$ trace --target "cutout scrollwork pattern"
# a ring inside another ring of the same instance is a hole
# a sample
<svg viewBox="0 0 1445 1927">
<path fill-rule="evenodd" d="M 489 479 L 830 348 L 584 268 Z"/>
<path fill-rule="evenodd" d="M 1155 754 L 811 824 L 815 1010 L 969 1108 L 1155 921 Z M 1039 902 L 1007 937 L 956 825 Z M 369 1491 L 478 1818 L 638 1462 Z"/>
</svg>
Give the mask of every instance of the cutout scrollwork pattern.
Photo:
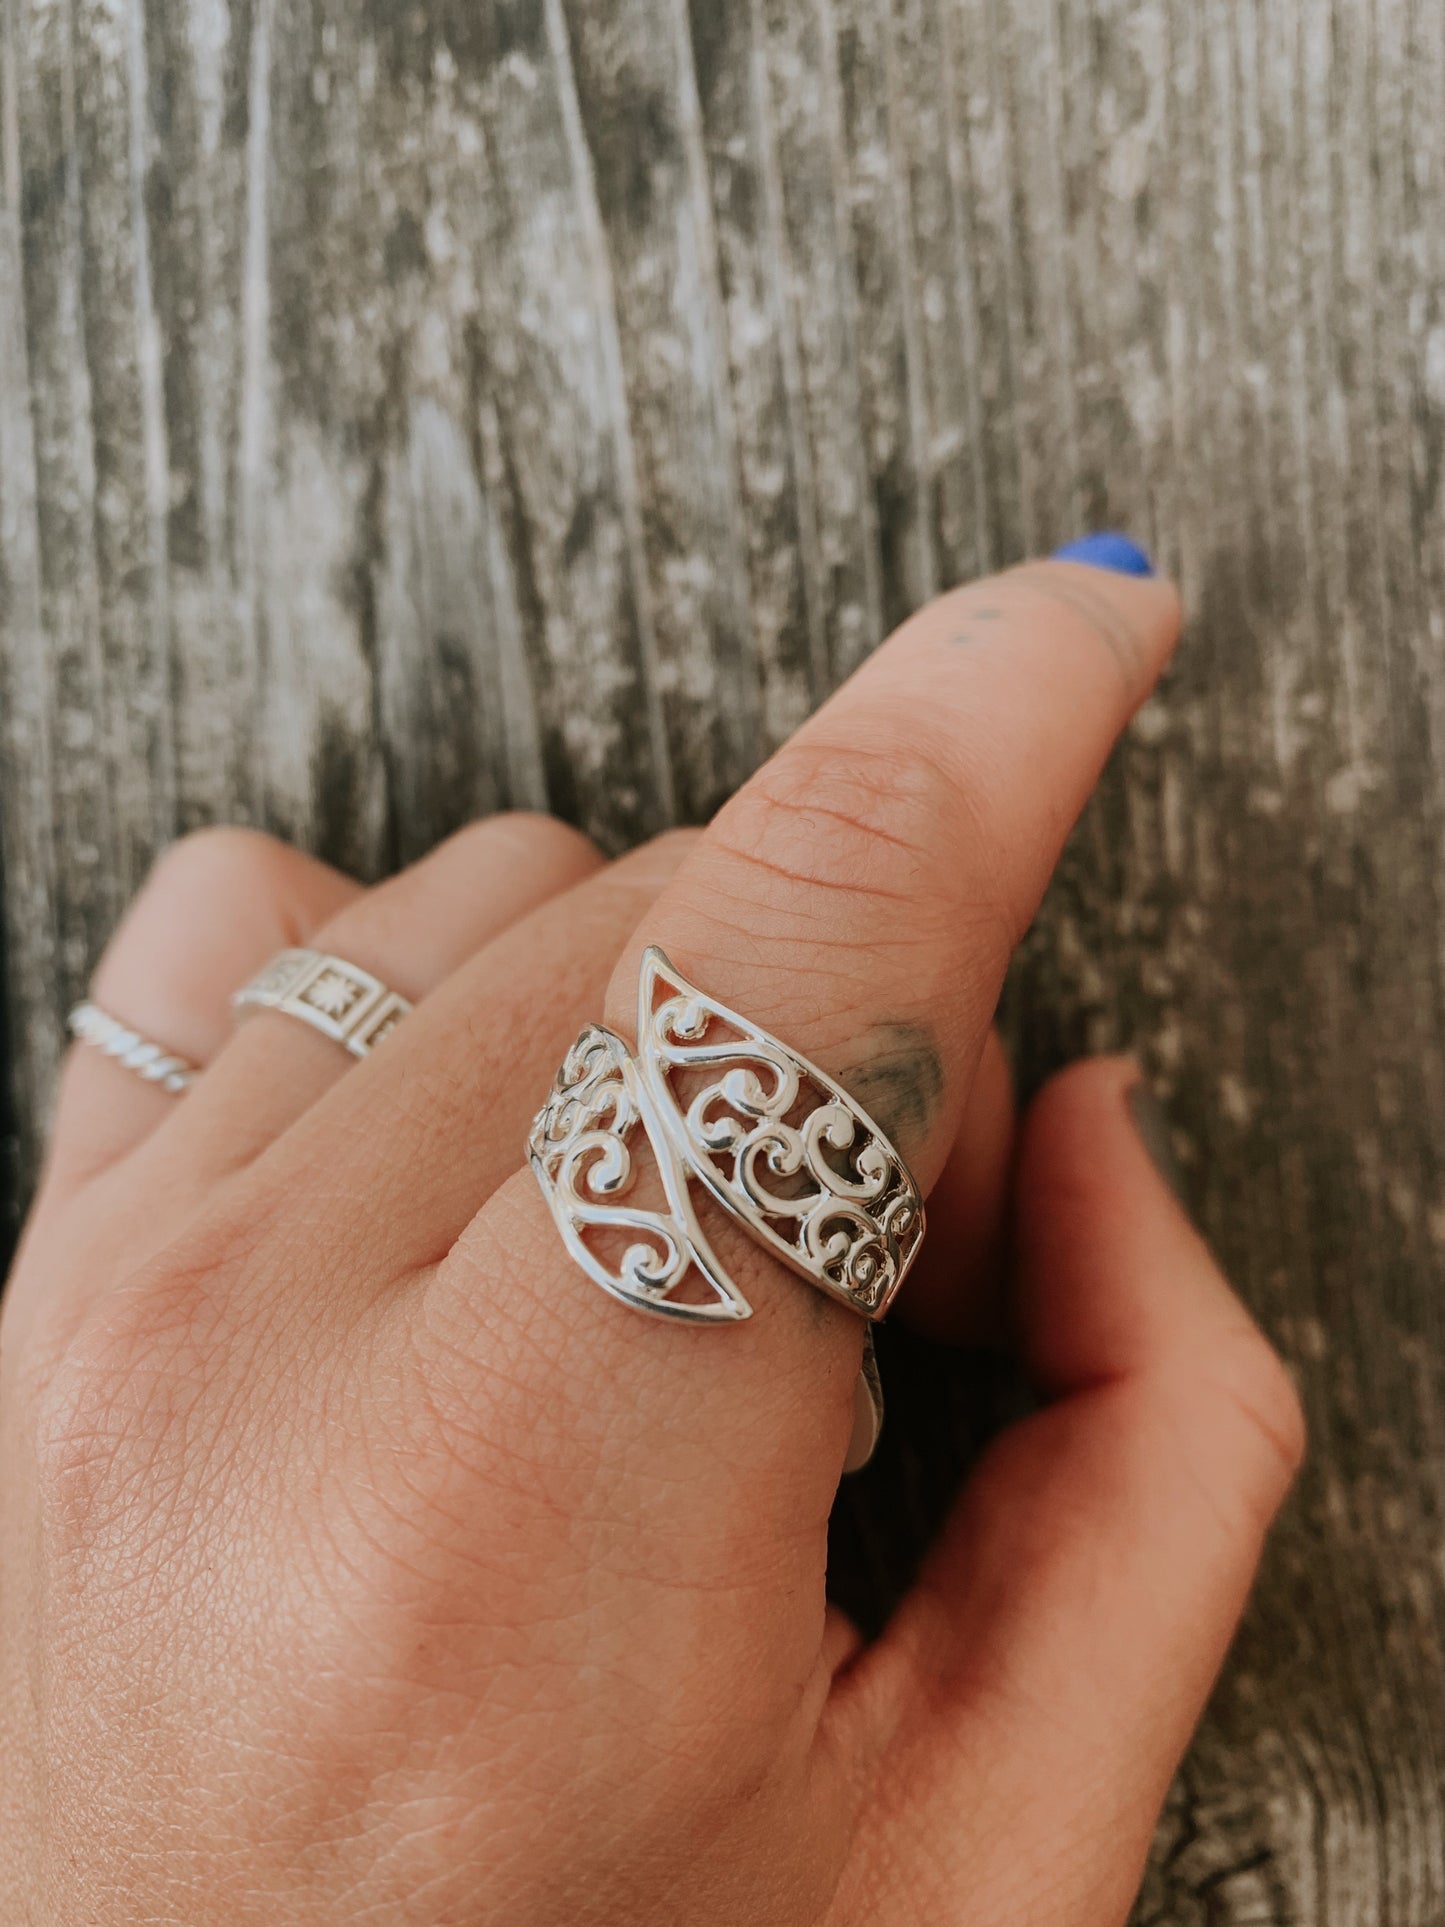
<svg viewBox="0 0 1445 1927">
<path fill-rule="evenodd" d="M 645 956 L 639 993 L 640 1060 L 654 1101 L 668 1122 L 678 1156 L 730 1213 L 795 1269 L 869 1318 L 882 1316 L 923 1236 L 923 1205 L 911 1176 L 882 1130 L 827 1073 L 681 979 L 655 947 Z M 695 1086 L 682 1102 L 677 1089 L 690 1079 Z"/>
<path fill-rule="evenodd" d="M 923 1204 L 907 1168 L 881 1129 L 828 1074 L 682 979 L 655 946 L 645 953 L 639 983 L 637 1056 L 613 1032 L 589 1025 L 571 1049 L 528 1140 L 530 1160 L 571 1253 L 591 1278 L 638 1308 L 683 1318 L 716 1321 L 747 1317 L 751 1308 L 719 1265 L 702 1232 L 689 1191 L 694 1179 L 759 1241 L 814 1284 L 871 1319 L 882 1316 L 917 1251 L 924 1230 Z M 622 1203 L 639 1177 L 634 1158 L 639 1128 L 649 1144 L 667 1209 Z M 706 1290 L 702 1300 L 678 1295 L 694 1267 Z"/>
<path fill-rule="evenodd" d="M 584 1271 L 613 1295 L 642 1309 L 701 1321 L 747 1317 L 750 1308 L 712 1258 L 687 1198 L 685 1181 L 674 1169 L 665 1138 L 658 1162 L 668 1210 L 656 1210 L 621 1202 L 637 1179 L 632 1146 L 646 1107 L 632 1058 L 621 1038 L 600 1026 L 588 1026 L 566 1056 L 546 1104 L 534 1120 L 528 1142 L 529 1158 L 571 1255 Z M 711 1297 L 701 1304 L 672 1296 L 695 1265 L 710 1289 Z M 647 1131 L 655 1155 L 659 1155 L 657 1134 Z"/>
</svg>

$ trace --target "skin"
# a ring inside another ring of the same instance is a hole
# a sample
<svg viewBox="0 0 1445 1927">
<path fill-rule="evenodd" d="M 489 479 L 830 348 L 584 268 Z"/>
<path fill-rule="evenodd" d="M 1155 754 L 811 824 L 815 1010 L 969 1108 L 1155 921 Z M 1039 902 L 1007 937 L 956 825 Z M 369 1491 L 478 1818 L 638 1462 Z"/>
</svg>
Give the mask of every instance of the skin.
<svg viewBox="0 0 1445 1927">
<path fill-rule="evenodd" d="M 493 818 L 371 892 L 254 833 L 209 832 L 164 858 L 99 969 L 98 1000 L 208 1068 L 178 1101 L 84 1049 L 67 1063 L 49 1163 L 0 1323 L 0 1918 L 23 1923 L 480 1923 L 493 1927 L 925 1927 L 1085 1927 L 1124 1920 L 1165 1790 L 1218 1670 L 1303 1442 L 1292 1386 L 1153 1164 L 1131 1116 L 1132 1065 L 1094 1060 L 1056 1078 L 1018 1125 L 990 1018 L 1008 959 L 1115 738 L 1164 666 L 1180 620 L 1170 587 L 1054 562 L 955 592 L 913 617 L 699 835 L 672 835 L 609 866 L 577 835 L 543 818 Z M 899 1310 L 940 1334 L 1007 1328 L 1040 1389 L 1040 1409 L 996 1441 L 884 1637 L 866 1649 L 824 1596 L 826 1525 L 848 1438 L 862 1327 L 737 1235 L 719 1244 L 755 1315 L 727 1331 L 688 1330 L 629 1314 L 571 1266 L 519 1153 L 529 1118 L 578 1028 L 595 1018 L 630 1036 L 637 960 L 652 940 L 692 979 L 843 1078 L 891 1129 L 930 1196 L 932 1234 Z M 288 941 L 336 950 L 418 1000 L 418 1010 L 364 1063 L 275 1013 L 230 1027 L 228 994 Z"/>
</svg>

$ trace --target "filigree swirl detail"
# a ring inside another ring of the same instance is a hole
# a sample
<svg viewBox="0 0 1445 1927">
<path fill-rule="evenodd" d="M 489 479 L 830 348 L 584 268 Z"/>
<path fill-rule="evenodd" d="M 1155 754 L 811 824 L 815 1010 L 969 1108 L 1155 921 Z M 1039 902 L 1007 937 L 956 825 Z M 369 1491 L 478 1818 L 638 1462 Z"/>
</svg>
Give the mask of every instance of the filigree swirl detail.
<svg viewBox="0 0 1445 1927">
<path fill-rule="evenodd" d="M 631 1304 L 682 1318 L 718 1320 L 746 1317 L 750 1308 L 712 1254 L 698 1222 L 689 1187 L 694 1179 L 759 1241 L 813 1283 L 871 1319 L 883 1315 L 924 1235 L 923 1204 L 908 1170 L 882 1131 L 831 1076 L 680 978 L 655 947 L 646 953 L 640 977 L 637 1056 L 612 1032 L 590 1025 L 573 1045 L 528 1140 L 531 1162 L 569 1248 L 590 1277 Z M 639 1128 L 653 1155 L 667 1203 L 666 1211 L 621 1202 L 639 1176 L 633 1154 Z M 702 1302 L 677 1295 L 694 1267 L 710 1293 Z M 618 1257 L 608 1258 L 626 1233 L 636 1233 Z"/>
<path fill-rule="evenodd" d="M 633 1060 L 622 1040 L 600 1026 L 588 1026 L 569 1051 L 547 1101 L 533 1122 L 528 1142 L 529 1159 L 571 1255 L 591 1278 L 617 1297 L 640 1308 L 695 1320 L 746 1317 L 747 1303 L 717 1268 L 692 1214 L 685 1183 L 673 1169 L 667 1138 L 644 1125 L 645 1102 Z M 669 1209 L 657 1210 L 616 1202 L 630 1191 L 638 1177 L 631 1146 L 640 1125 L 658 1158 Z M 700 1304 L 672 1298 L 695 1265 L 712 1292 L 712 1299 Z M 636 1234 L 614 1258 L 607 1256 L 628 1233 Z"/>
<path fill-rule="evenodd" d="M 910 1174 L 884 1133 L 836 1081 L 788 1047 L 683 980 L 655 948 L 646 953 L 639 988 L 639 1056 L 644 1080 L 681 1161 L 725 1208 L 797 1271 L 870 1317 L 880 1316 L 911 1262 L 923 1232 L 922 1202 Z"/>
</svg>

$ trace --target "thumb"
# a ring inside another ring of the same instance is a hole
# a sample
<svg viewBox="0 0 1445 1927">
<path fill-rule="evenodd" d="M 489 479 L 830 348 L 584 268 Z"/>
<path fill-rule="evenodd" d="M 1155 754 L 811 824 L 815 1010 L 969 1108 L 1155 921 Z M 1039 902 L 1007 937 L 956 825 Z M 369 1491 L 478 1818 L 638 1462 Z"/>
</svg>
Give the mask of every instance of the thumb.
<svg viewBox="0 0 1445 1927">
<path fill-rule="evenodd" d="M 870 1917 L 898 1924 L 967 1916 L 972 1922 L 1118 1923 L 1136 1891 L 1155 1819 L 1242 1613 L 1267 1529 L 1296 1469 L 1304 1445 L 1297 1398 L 1279 1360 L 1228 1287 L 1149 1152 L 1163 1122 L 1127 1060 L 1099 1060 L 1074 1067 L 1045 1088 L 1024 1123 L 1016 1191 L 1016 1310 L 1023 1357 L 1048 1404 L 997 1440 L 968 1486 L 917 1584 L 881 1641 L 837 1686 L 834 1709 L 854 1744 L 871 1751 L 889 1817 L 885 1852 L 898 1905 Z"/>
</svg>

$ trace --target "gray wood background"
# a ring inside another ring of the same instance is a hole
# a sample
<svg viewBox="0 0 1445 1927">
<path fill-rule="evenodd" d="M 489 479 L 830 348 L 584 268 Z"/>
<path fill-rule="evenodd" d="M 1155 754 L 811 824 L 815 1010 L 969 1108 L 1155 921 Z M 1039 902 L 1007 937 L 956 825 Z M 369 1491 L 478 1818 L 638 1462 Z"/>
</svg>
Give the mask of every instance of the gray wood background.
<svg viewBox="0 0 1445 1927">
<path fill-rule="evenodd" d="M 670 820 L 702 818 L 902 614 L 939 586 L 1101 524 L 1131 528 L 1181 577 L 1192 612 L 1190 640 L 1111 771 L 1019 963 L 1007 1010 L 1026 1084 L 1078 1048 L 1132 1043 L 1167 1093 L 1200 1218 L 1304 1385 L 1315 1448 L 1229 1672 L 1165 1815 L 1138 1918 L 1193 1927 L 1438 1927 L 1445 1918 L 1445 1023 L 1439 873 L 1445 810 L 1445 20 L 1432 0 L 77 0 L 73 0 L 0 0 L 0 810 L 14 1209 L 24 1194 L 60 1046 L 60 1017 L 157 847 L 185 826 L 232 817 L 263 823 L 370 877 L 416 855 L 464 817 L 510 803 L 552 806 L 617 849 Z M 889 1451 L 839 1513 L 839 1583 L 881 1611 L 974 1436 L 980 1375 L 893 1341 Z"/>
</svg>

